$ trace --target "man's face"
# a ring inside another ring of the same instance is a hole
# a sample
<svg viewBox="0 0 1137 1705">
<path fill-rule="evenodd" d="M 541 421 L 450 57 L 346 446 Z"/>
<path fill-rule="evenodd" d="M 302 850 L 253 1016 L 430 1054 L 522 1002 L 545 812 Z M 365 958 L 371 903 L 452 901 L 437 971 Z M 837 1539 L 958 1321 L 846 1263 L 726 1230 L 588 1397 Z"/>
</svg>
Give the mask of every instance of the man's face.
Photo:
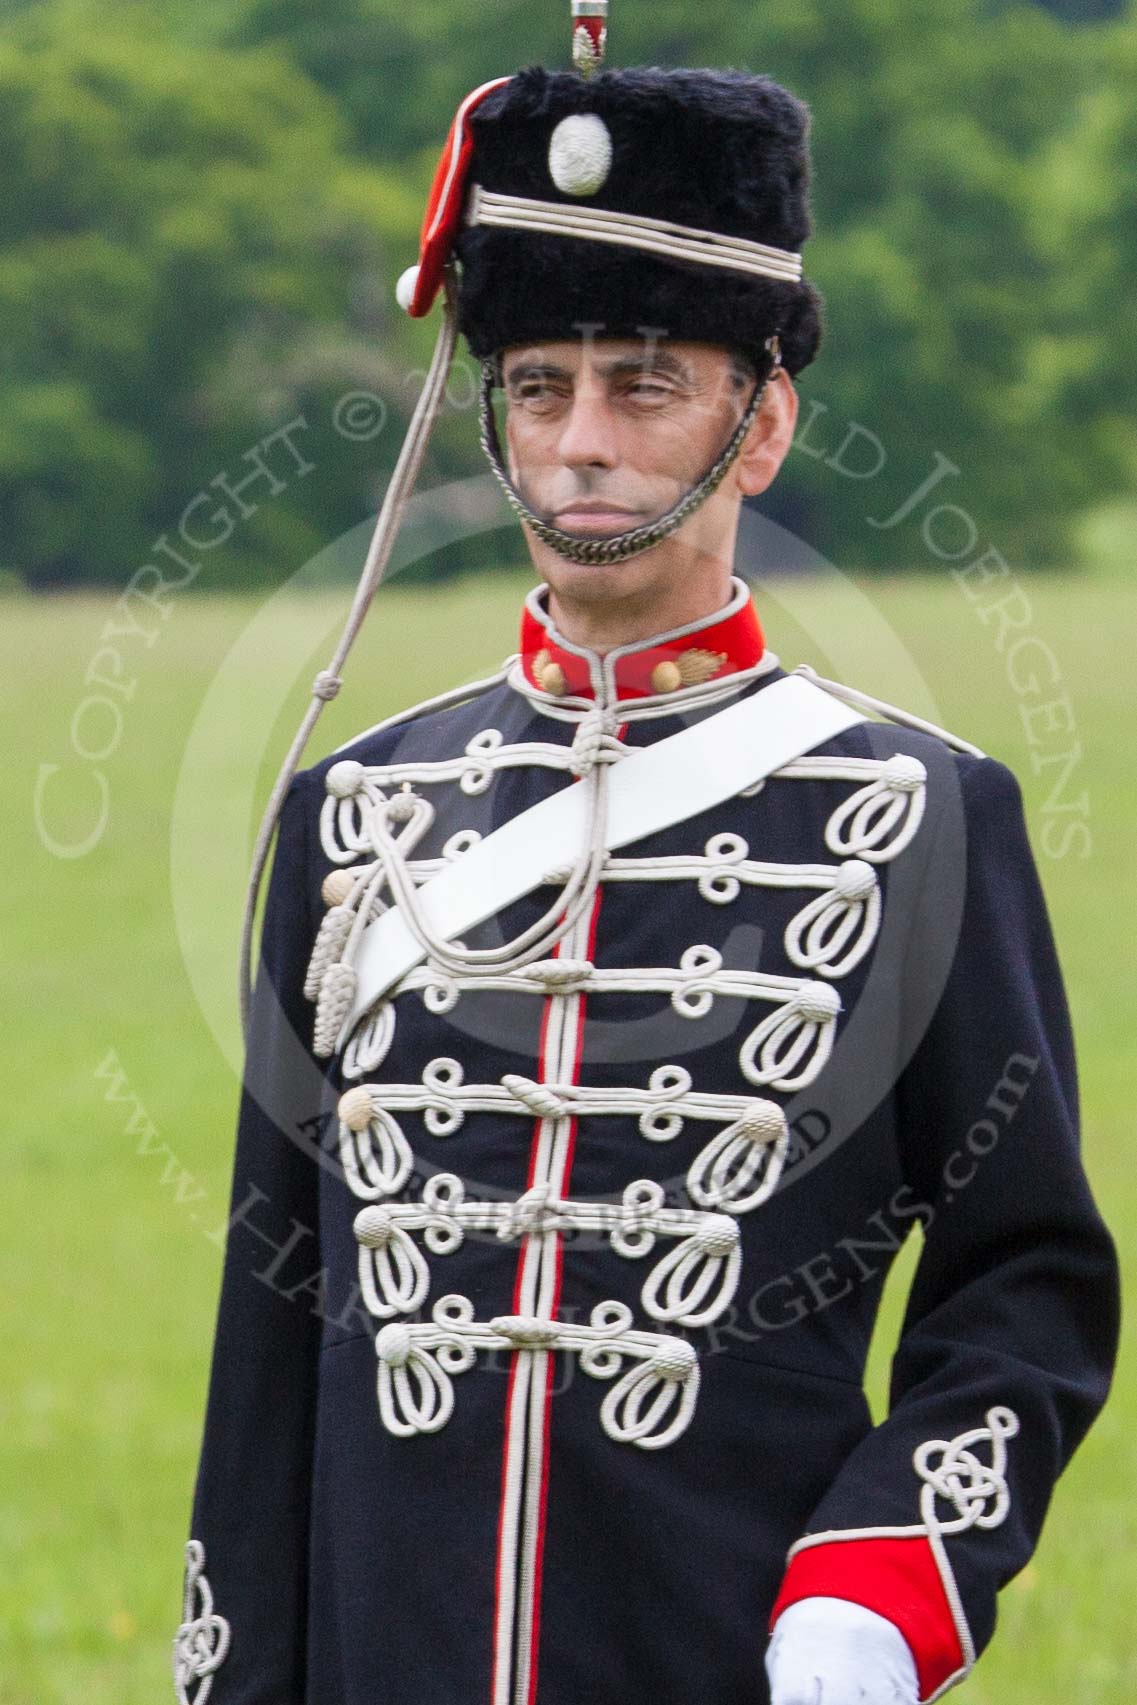
<svg viewBox="0 0 1137 1705">
<path fill-rule="evenodd" d="M 657 520 L 706 474 L 733 434 L 754 386 L 724 347 L 702 343 L 580 338 L 506 350 L 501 364 L 507 405 L 506 438 L 510 477 L 531 509 L 558 529 L 580 537 L 609 537 Z M 531 555 L 555 591 L 598 601 L 645 593 L 691 571 L 694 558 L 730 556 L 743 494 L 736 468 L 713 497 L 669 540 L 622 563 L 604 566 L 572 564 L 527 532 Z M 751 435 L 769 437 L 773 416 L 765 400 Z M 780 376 L 792 399 L 794 388 Z"/>
</svg>

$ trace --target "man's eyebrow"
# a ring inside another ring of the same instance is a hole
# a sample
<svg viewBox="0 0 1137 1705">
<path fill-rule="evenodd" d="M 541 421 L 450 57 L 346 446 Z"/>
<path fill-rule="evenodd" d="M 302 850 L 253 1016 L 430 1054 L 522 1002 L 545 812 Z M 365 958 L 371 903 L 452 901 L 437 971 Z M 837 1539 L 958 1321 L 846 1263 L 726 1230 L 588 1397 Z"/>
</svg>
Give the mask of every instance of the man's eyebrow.
<svg viewBox="0 0 1137 1705">
<path fill-rule="evenodd" d="M 536 378 L 568 380 L 572 377 L 568 369 L 543 361 L 522 361 L 509 369 L 504 376 L 507 385 L 512 386 L 529 379 Z"/>
<path fill-rule="evenodd" d="M 677 357 L 665 350 L 655 349 L 636 356 L 624 356 L 610 362 L 598 364 L 598 370 L 605 378 L 620 377 L 635 373 L 654 372 L 672 377 L 684 383 L 691 383 L 691 373 L 686 364 Z"/>
<path fill-rule="evenodd" d="M 692 376 L 689 367 L 678 357 L 663 349 L 648 350 L 639 355 L 627 355 L 597 365 L 597 370 L 604 379 L 620 378 L 635 374 L 653 372 L 671 377 L 684 384 L 691 384 Z M 534 378 L 572 382 L 574 375 L 571 370 L 547 361 L 521 361 L 508 369 L 504 376 L 506 385 L 511 387 Z"/>
</svg>

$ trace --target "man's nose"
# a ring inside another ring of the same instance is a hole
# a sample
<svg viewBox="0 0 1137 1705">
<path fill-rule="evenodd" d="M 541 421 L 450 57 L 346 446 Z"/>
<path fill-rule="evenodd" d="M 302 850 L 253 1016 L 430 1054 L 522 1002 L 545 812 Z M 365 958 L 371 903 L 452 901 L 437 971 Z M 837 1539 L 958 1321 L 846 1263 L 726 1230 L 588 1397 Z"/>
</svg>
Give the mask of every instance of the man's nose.
<svg viewBox="0 0 1137 1705">
<path fill-rule="evenodd" d="M 559 456 L 564 465 L 577 468 L 591 467 L 610 468 L 618 464 L 618 421 L 602 388 L 586 384 L 577 388 L 558 443 Z"/>
</svg>

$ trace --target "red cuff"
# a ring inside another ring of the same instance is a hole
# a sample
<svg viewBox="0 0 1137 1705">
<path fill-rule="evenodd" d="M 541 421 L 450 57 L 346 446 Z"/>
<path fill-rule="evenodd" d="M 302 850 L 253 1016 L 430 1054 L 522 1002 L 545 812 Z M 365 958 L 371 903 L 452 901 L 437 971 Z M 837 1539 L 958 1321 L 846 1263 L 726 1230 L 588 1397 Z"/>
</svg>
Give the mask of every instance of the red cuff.
<svg viewBox="0 0 1137 1705">
<path fill-rule="evenodd" d="M 913 1653 L 919 1681 L 921 1702 L 930 1698 L 966 1666 L 966 1658 L 934 1553 L 925 1534 L 907 1537 L 861 1538 L 820 1543 L 797 1552 L 790 1563 L 770 1619 L 771 1631 L 779 1615 L 791 1605 L 808 1597 L 825 1596 L 851 1601 L 882 1616 L 899 1628 Z"/>
</svg>

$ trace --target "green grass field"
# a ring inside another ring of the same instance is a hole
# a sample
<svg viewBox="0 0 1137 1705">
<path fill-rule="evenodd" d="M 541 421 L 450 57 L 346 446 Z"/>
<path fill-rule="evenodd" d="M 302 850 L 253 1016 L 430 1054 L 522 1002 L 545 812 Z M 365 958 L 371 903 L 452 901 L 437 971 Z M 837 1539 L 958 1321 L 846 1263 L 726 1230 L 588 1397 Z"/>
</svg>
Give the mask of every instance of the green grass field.
<svg viewBox="0 0 1137 1705">
<path fill-rule="evenodd" d="M 221 1253 L 207 1233 L 225 1220 L 237 1092 L 234 978 L 244 868 L 254 819 L 348 598 L 343 592 L 287 599 L 176 597 L 167 618 L 144 617 L 153 639 L 121 637 L 117 686 L 100 637 L 114 610 L 110 598 L 2 599 L 5 746 L 6 1114 L 0 1266 L 8 1345 L 0 1390 L 0 1597 L 0 1705 L 157 1705 L 173 1696 L 167 1653 L 181 1610 L 182 1556 L 205 1394 Z M 1015 688 L 992 621 L 945 575 L 942 580 L 774 581 L 755 590 L 770 643 L 788 666 L 800 661 L 938 719 L 1011 765 L 1020 776 L 1067 977 L 1079 1043 L 1087 1159 L 1107 1216 L 1130 1259 L 1137 1198 L 1132 1152 L 1134 1059 L 1132 765 L 1134 594 L 1120 584 L 1059 578 L 1028 582 L 1029 614 L 1019 629 L 1050 646 L 1032 648 L 1034 668 L 1062 679 L 1039 699 Z M 1131 1705 L 1137 1694 L 1136 1382 L 1131 1358 L 1108 1408 L 1059 1487 L 1037 1558 L 1003 1594 L 1000 1634 L 960 1694 L 974 1705 Z M 310 761 L 399 706 L 493 667 L 513 647 L 523 580 L 509 577 L 431 592 L 385 590 L 348 670 L 348 686 L 317 729 Z M 909 1250 L 893 1285 L 871 1371 L 878 1413 L 899 1284 L 912 1265 Z M 1074 742 L 1052 725 L 1073 720 L 1082 751 L 1057 799 L 1058 756 Z M 59 856 L 88 837 L 102 809 L 102 774 L 109 811 L 104 834 L 83 856 Z M 1023 710 L 1066 691 L 1070 707 L 1024 723 Z M 1072 821 L 1087 827 L 1055 857 Z"/>
</svg>

